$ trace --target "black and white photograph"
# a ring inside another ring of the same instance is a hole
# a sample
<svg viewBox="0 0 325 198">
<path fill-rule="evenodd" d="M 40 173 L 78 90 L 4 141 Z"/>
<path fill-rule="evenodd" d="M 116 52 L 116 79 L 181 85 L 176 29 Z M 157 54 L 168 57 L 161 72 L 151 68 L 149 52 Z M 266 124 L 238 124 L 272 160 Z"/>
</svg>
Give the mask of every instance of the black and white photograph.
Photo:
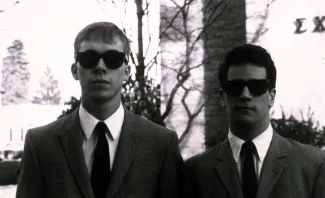
<svg viewBox="0 0 325 198">
<path fill-rule="evenodd" d="M 148 198 L 325 198 L 325 0 L 100 0 L 0 0 L 0 198 L 125 198 L 129 197 Z"/>
</svg>

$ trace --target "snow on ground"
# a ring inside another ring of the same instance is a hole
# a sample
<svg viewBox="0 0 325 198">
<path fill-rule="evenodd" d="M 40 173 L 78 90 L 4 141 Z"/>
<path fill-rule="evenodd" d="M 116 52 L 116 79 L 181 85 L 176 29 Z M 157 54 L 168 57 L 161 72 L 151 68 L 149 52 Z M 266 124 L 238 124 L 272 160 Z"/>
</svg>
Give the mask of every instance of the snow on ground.
<svg viewBox="0 0 325 198">
<path fill-rule="evenodd" d="M 57 119 L 57 117 L 61 114 L 63 110 L 67 109 L 67 107 L 62 105 L 49 105 L 27 104 L 18 105 L 0 106 L 0 150 L 7 149 L 19 150 L 23 148 L 23 143 L 25 136 L 26 131 L 31 128 L 47 124 Z"/>
</svg>

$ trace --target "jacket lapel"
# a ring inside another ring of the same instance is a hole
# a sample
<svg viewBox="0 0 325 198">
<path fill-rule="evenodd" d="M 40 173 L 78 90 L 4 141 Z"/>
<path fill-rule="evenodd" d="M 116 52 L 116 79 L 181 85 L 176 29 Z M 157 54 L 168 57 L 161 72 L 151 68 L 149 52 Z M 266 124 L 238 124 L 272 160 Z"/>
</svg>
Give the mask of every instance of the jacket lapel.
<svg viewBox="0 0 325 198">
<path fill-rule="evenodd" d="M 91 186 L 90 179 L 85 162 L 84 156 L 82 148 L 82 142 L 83 138 L 82 131 L 80 125 L 78 113 L 78 109 L 70 114 L 65 123 L 67 125 L 65 131 L 60 131 L 59 134 L 61 140 L 62 146 L 71 170 L 76 181 L 81 191 L 85 197 L 90 198 L 94 197 Z"/>
<path fill-rule="evenodd" d="M 228 140 L 225 140 L 220 146 L 220 147 L 217 153 L 217 157 L 220 162 L 216 167 L 217 171 L 220 176 L 222 181 L 227 189 L 229 193 L 232 198 L 243 198 L 243 196 L 239 179 L 239 177 L 235 161 L 234 162 L 232 151 L 231 153 L 231 148 Z"/>
<path fill-rule="evenodd" d="M 263 164 L 262 170 L 260 176 L 259 185 L 256 198 L 264 198 L 268 197 L 274 186 L 281 175 L 286 166 L 285 162 L 285 158 L 287 154 L 286 149 L 286 147 L 284 139 L 276 133 L 274 131 L 272 141 L 270 145 L 269 149 Z"/>
<path fill-rule="evenodd" d="M 111 178 L 107 195 L 107 197 L 114 197 L 115 194 L 119 188 L 122 183 L 124 177 L 130 165 L 136 150 L 139 140 L 137 133 L 133 125 L 133 121 L 134 117 L 133 116 L 129 111 L 125 110 L 125 114 L 122 129 L 121 135 L 119 141 L 117 152 L 115 156 L 114 163 L 111 174 Z"/>
</svg>

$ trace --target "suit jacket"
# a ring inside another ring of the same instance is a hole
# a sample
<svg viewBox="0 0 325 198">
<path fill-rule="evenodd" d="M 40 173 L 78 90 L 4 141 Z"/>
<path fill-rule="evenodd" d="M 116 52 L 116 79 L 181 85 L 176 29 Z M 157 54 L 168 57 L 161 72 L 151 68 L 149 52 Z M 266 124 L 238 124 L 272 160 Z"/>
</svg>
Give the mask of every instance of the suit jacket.
<svg viewBox="0 0 325 198">
<path fill-rule="evenodd" d="M 26 135 L 24 150 L 21 165 L 21 173 L 19 178 L 16 197 L 21 198 L 94 198 L 90 178 L 87 169 L 82 148 L 83 134 L 79 121 L 78 110 L 64 117 L 47 125 L 29 130 Z M 177 137 L 176 133 L 137 116 L 126 110 L 118 147 L 111 174 L 111 178 L 107 194 L 107 198 L 117 197 L 116 198 L 134 197 L 149 198 L 157 197 L 161 198 L 178 197 L 179 177 L 183 160 L 180 154 Z"/>
<path fill-rule="evenodd" d="M 265 158 L 259 180 L 259 184 L 256 198 L 325 198 L 325 171 L 324 154 L 322 151 L 310 146 L 301 144 L 293 140 L 284 138 L 274 132 L 269 149 Z M 182 186 L 184 197 L 189 198 L 243 198 L 242 190 L 236 165 L 232 153 L 229 141 L 225 141 L 205 152 L 186 161 L 183 168 L 184 176 L 184 181 Z"/>
</svg>

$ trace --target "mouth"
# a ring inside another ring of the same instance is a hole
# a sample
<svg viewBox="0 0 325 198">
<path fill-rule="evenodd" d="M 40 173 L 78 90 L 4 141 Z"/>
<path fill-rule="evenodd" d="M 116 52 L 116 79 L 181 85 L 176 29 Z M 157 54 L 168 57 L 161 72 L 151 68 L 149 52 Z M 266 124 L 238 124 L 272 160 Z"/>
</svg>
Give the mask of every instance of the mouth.
<svg viewBox="0 0 325 198">
<path fill-rule="evenodd" d="M 97 79 L 95 80 L 94 80 L 90 83 L 95 84 L 108 84 L 111 82 L 101 79 Z"/>
<path fill-rule="evenodd" d="M 255 110 L 251 107 L 245 106 L 239 106 L 234 109 L 239 110 L 248 110 L 252 111 Z"/>
</svg>

